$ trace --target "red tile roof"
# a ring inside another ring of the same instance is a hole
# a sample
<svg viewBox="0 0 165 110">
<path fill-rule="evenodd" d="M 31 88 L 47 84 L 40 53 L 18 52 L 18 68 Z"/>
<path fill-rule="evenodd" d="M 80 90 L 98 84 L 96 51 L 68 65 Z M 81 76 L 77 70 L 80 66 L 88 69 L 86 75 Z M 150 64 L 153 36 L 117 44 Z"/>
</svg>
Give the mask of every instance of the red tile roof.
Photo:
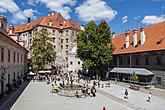
<svg viewBox="0 0 165 110">
<path fill-rule="evenodd" d="M 113 44 L 115 49 L 113 53 L 114 55 L 119 54 L 124 54 L 133 53 L 149 51 L 164 50 L 165 50 L 165 22 L 160 22 L 162 23 L 152 25 L 147 27 L 144 27 L 145 35 L 146 33 L 146 40 L 144 44 L 143 45 L 139 45 L 141 44 L 139 43 L 137 47 L 134 47 L 133 44 L 133 32 L 130 32 L 129 44 L 130 44 L 128 48 L 125 48 L 125 35 L 123 34 L 117 35 L 112 41 Z M 137 31 L 137 42 L 140 42 L 140 30 L 139 28 Z"/>
<path fill-rule="evenodd" d="M 5 19 L 6 21 L 6 16 L 0 15 L 0 19 Z"/>
<path fill-rule="evenodd" d="M 56 13 L 56 12 L 52 15 L 50 15 L 42 17 L 39 19 L 26 24 L 21 25 L 17 26 L 14 26 L 14 33 L 18 33 L 23 32 L 29 30 L 30 30 L 35 27 L 40 25 L 41 26 L 51 27 L 62 29 L 70 27 L 76 28 L 76 29 L 80 30 L 80 25 L 78 23 L 71 21 L 73 20 L 68 20 L 64 21 L 66 20 L 64 19 L 60 13 Z M 49 24 L 50 21 L 52 24 L 51 26 Z M 9 29 L 9 27 L 7 30 L 8 33 Z M 63 22 L 65 21 L 65 23 Z"/>
</svg>

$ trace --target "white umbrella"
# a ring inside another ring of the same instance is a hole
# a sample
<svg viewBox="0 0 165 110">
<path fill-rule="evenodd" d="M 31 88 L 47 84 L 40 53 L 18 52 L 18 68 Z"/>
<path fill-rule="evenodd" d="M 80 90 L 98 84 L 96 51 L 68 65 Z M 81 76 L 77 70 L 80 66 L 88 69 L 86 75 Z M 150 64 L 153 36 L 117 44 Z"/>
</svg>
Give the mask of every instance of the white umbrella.
<svg viewBox="0 0 165 110">
<path fill-rule="evenodd" d="M 45 71 L 41 70 L 42 71 L 38 71 L 38 73 L 45 73 Z"/>
<path fill-rule="evenodd" d="M 50 70 L 48 70 L 44 72 L 48 73 L 52 73 L 51 72 Z"/>
<path fill-rule="evenodd" d="M 31 70 L 29 73 L 29 75 L 35 75 L 35 72 L 34 74 Z"/>
</svg>

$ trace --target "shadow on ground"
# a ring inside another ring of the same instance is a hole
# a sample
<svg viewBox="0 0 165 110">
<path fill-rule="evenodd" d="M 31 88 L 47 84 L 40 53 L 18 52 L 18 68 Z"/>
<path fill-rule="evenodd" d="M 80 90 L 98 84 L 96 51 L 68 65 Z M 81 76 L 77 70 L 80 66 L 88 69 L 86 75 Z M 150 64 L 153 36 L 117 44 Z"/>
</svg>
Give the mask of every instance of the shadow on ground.
<svg viewBox="0 0 165 110">
<path fill-rule="evenodd" d="M 14 91 L 8 95 L 3 95 L 5 96 L 1 99 L 0 100 L 0 110 L 10 110 L 10 109 L 19 97 L 28 85 L 30 82 L 31 81 L 27 81 L 25 82 L 18 88 Z"/>
</svg>

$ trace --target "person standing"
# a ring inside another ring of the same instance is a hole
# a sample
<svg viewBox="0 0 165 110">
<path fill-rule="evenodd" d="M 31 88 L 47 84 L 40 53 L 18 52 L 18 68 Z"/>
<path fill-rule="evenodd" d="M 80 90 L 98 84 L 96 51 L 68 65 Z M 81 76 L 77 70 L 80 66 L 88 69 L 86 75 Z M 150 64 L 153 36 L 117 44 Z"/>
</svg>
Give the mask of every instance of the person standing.
<svg viewBox="0 0 165 110">
<path fill-rule="evenodd" d="M 148 100 L 146 101 L 151 102 L 151 92 L 149 92 L 148 96 Z"/>
<path fill-rule="evenodd" d="M 91 88 L 91 93 L 94 98 L 96 95 L 96 90 L 94 86 Z"/>
<path fill-rule="evenodd" d="M 94 79 L 93 84 L 94 88 L 96 85 L 96 81 Z"/>
<path fill-rule="evenodd" d="M 125 94 L 124 98 L 127 99 L 128 99 L 128 91 L 129 90 L 125 89 Z"/>
<path fill-rule="evenodd" d="M 98 82 L 98 88 L 100 88 L 100 79 Z"/>
</svg>

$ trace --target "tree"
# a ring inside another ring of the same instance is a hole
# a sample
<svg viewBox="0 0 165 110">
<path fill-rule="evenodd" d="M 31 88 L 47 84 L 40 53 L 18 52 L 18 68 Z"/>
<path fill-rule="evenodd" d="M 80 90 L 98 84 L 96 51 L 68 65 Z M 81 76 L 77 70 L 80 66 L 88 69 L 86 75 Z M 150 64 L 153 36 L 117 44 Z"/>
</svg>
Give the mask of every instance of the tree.
<svg viewBox="0 0 165 110">
<path fill-rule="evenodd" d="M 135 83 L 138 82 L 138 77 L 134 71 L 131 75 L 131 79 L 130 77 L 131 82 Z"/>
<path fill-rule="evenodd" d="M 44 29 L 42 29 L 38 32 L 36 33 L 34 39 L 33 37 L 32 51 L 31 64 L 32 62 L 31 66 L 32 64 L 32 70 L 34 71 L 43 70 L 41 69 L 46 69 L 47 65 L 54 61 L 55 61 L 56 56 L 56 52 L 55 52 L 52 44 L 51 43 L 51 37 L 50 39 L 49 34 L 47 30 L 43 28 Z"/>
<path fill-rule="evenodd" d="M 110 28 L 107 23 L 106 21 L 102 21 L 99 25 L 97 25 L 92 21 L 90 21 L 86 26 L 84 31 L 80 32 L 77 37 L 77 57 L 80 58 L 83 62 L 83 67 L 87 69 L 95 69 L 97 70 L 97 74 L 99 74 L 99 70 L 101 69 L 103 65 L 108 63 L 108 61 L 112 59 L 113 45 L 112 46 L 111 33 Z"/>
</svg>

